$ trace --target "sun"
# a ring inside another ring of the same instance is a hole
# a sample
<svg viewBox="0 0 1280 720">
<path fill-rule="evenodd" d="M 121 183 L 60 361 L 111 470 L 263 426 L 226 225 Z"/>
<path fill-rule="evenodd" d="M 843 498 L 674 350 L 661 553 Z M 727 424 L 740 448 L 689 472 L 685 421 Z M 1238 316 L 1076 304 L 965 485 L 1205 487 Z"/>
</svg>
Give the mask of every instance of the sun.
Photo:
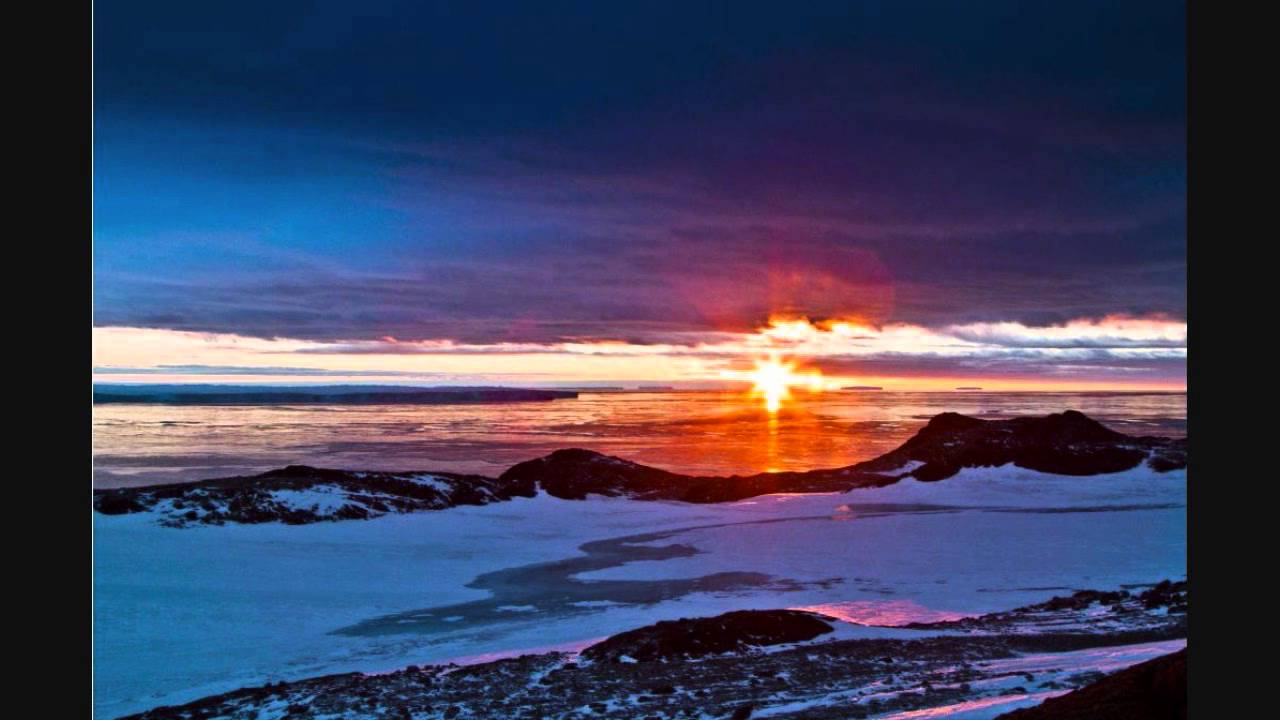
<svg viewBox="0 0 1280 720">
<path fill-rule="evenodd" d="M 764 398 L 766 408 L 769 413 L 776 413 L 780 409 L 782 401 L 790 397 L 790 386 L 808 381 L 801 378 L 794 373 L 794 363 L 780 361 L 777 357 L 772 357 L 767 360 L 756 360 L 755 365 L 756 369 L 749 377 L 754 383 L 753 392 Z"/>
<path fill-rule="evenodd" d="M 755 361 L 755 370 L 746 376 L 753 384 L 752 394 L 764 398 L 766 410 L 771 414 L 777 413 L 784 402 L 791 397 L 791 387 L 802 386 L 814 393 L 827 389 L 828 382 L 817 369 L 811 369 L 802 374 L 796 372 L 795 362 L 781 360 L 776 354 L 772 354 L 767 360 L 759 359 Z"/>
</svg>

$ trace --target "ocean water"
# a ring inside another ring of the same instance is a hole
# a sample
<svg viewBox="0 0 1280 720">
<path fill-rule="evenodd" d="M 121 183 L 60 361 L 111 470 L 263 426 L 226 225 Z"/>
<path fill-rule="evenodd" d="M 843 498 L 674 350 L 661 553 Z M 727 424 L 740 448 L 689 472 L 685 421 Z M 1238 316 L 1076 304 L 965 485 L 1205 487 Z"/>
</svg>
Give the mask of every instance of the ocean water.
<svg viewBox="0 0 1280 720">
<path fill-rule="evenodd" d="M 94 484 L 99 487 L 151 484 L 253 473 L 294 463 L 349 469 L 449 471 L 496 475 L 513 464 L 565 447 L 582 447 L 677 471 L 696 474 L 736 474 L 842 466 L 881 455 L 911 436 L 932 416 L 948 410 L 990 419 L 1076 409 L 1124 433 L 1169 436 L 1186 435 L 1186 393 L 1033 393 L 947 392 L 913 393 L 862 391 L 798 393 L 775 416 L 765 412 L 759 399 L 744 393 L 716 391 L 678 392 L 584 392 L 576 399 L 550 402 L 443 406 L 212 406 L 104 405 L 95 407 L 93 420 Z"/>
</svg>

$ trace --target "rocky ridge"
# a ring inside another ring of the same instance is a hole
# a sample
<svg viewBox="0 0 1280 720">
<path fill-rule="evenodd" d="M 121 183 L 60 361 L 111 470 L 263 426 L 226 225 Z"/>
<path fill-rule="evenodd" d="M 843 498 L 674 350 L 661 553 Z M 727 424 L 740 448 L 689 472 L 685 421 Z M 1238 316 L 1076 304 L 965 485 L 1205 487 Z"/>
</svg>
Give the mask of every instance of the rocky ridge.
<svg viewBox="0 0 1280 720">
<path fill-rule="evenodd" d="M 367 519 L 391 513 L 407 513 L 505 501 L 517 497 L 533 497 L 536 492 L 533 484 L 501 481 L 483 476 L 435 472 L 422 473 L 357 472 L 297 466 L 290 466 L 253 476 L 153 486 L 94 491 L 94 508 L 102 514 L 115 515 L 143 512 L 155 513 L 162 524 L 179 527 L 196 524 L 254 523 L 277 522 L 294 525 L 326 521 Z"/>
<path fill-rule="evenodd" d="M 1187 466 L 1187 439 L 1129 436 L 1112 430 L 1076 411 L 1041 416 L 988 421 L 953 413 L 940 414 L 897 449 L 875 459 L 840 468 L 734 476 L 688 476 L 583 449 L 564 449 L 511 467 L 497 478 L 439 472 L 396 473 L 351 471 L 292 466 L 258 475 L 157 486 L 94 490 L 94 509 L 108 515 L 155 511 L 167 525 L 279 522 L 292 524 L 377 517 L 384 514 L 444 509 L 461 505 L 480 505 L 536 495 L 540 491 L 561 499 L 580 500 L 592 495 L 701 503 L 729 502 L 772 493 L 844 492 L 855 488 L 885 486 L 907 478 L 933 482 L 953 476 L 963 468 L 1012 465 L 1037 471 L 1067 475 L 1090 475 L 1125 471 L 1144 464 L 1159 473 Z"/>
</svg>

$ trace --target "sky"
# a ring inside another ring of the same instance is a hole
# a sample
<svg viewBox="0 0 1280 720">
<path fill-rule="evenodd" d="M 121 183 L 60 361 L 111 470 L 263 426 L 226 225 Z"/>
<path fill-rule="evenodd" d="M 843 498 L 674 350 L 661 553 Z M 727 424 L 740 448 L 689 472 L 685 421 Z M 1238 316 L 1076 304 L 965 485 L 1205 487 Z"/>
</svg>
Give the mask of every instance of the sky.
<svg viewBox="0 0 1280 720">
<path fill-rule="evenodd" d="M 733 381 L 762 356 L 778 355 L 839 382 L 893 387 L 1186 388 L 1186 6 L 1175 2 L 532 3 L 236 2 L 194 4 L 105 0 L 94 5 L 94 365 L 100 382 L 372 382 L 532 384 Z"/>
</svg>

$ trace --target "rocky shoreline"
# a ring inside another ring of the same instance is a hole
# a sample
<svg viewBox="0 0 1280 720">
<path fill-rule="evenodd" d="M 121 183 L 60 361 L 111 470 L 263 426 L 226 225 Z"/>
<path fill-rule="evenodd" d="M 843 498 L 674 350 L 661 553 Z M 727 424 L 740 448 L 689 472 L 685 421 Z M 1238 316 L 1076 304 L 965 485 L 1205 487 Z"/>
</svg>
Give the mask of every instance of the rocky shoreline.
<svg viewBox="0 0 1280 720">
<path fill-rule="evenodd" d="M 500 502 L 543 492 L 561 499 L 579 500 L 591 495 L 700 503 L 728 502 L 773 493 L 844 492 L 855 488 L 887 486 L 906 478 L 933 482 L 953 476 L 964 468 L 1012 465 L 1042 472 L 1081 476 L 1124 471 L 1145 464 L 1158 473 L 1187 467 L 1187 440 L 1131 436 L 1111 430 L 1077 411 L 1042 416 L 988 421 L 947 412 L 938 415 L 902 446 L 878 458 L 842 468 L 723 477 L 684 475 L 581 449 L 565 449 L 513 466 L 497 478 L 441 472 L 364 472 L 293 466 L 256 475 L 155 486 L 94 490 L 93 508 L 104 515 L 155 513 L 162 524 L 178 527 L 206 524 L 282 522 L 288 524 L 367 519 L 391 513 L 407 513 Z"/>
<path fill-rule="evenodd" d="M 1064 695 L 1048 699 L 1041 705 L 1014 711 L 1000 716 L 996 720 L 1184 720 L 1187 716 L 1187 653 L 1185 649 L 1159 657 L 1128 668 Z"/>
<path fill-rule="evenodd" d="M 370 717 L 409 718 L 737 718 L 761 716 L 801 719 L 866 717 L 967 703 L 988 705 L 1065 695 L 1057 705 L 1088 708 L 1098 697 L 1113 698 L 1142 683 L 1116 673 L 1117 682 L 1090 692 L 1108 668 L 1098 660 L 1129 648 L 1152 657 L 1175 651 L 1186 641 L 1186 582 L 1167 581 L 1141 592 L 1088 590 L 1029 606 L 960 621 L 912 625 L 920 636 L 901 639 L 847 639 L 827 638 L 843 622 L 817 613 L 790 610 L 748 611 L 659 623 L 619 634 L 576 653 L 550 652 L 472 665 L 413 666 L 386 674 L 349 673 L 241 689 L 179 706 L 159 708 L 130 717 L 141 719 Z M 1159 670 L 1176 686 L 1176 668 Z M 1083 702 L 1066 693 L 1085 687 Z M 1042 713 L 1025 717 L 1060 717 Z"/>
</svg>

